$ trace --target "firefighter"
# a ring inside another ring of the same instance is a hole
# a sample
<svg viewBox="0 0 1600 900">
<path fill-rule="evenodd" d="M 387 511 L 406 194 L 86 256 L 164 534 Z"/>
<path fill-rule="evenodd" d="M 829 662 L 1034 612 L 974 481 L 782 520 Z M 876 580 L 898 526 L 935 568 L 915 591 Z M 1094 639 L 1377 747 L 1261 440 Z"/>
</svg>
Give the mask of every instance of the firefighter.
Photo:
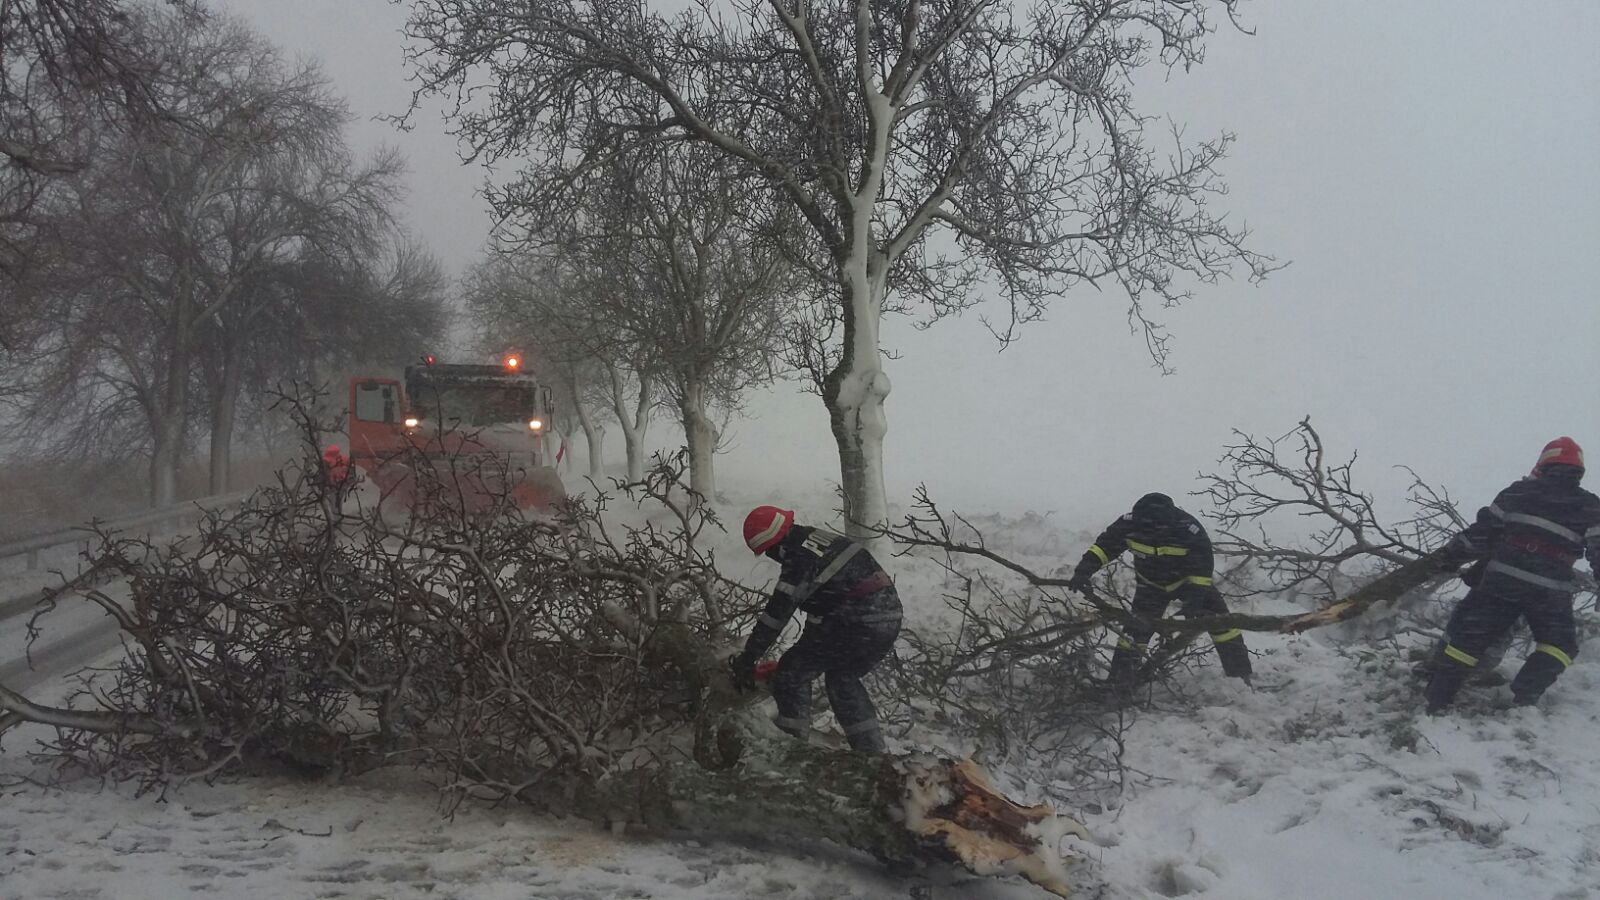
<svg viewBox="0 0 1600 900">
<path fill-rule="evenodd" d="M 336 444 L 330 444 L 323 450 L 319 462 L 318 473 L 321 487 L 336 495 L 351 482 L 350 460 Z"/>
<path fill-rule="evenodd" d="M 744 690 L 754 687 L 756 667 L 797 609 L 807 613 L 807 623 L 798 641 L 781 657 L 769 683 L 778 708 L 777 725 L 805 741 L 810 736 L 811 683 L 821 675 L 835 715 L 853 750 L 883 753 L 885 746 L 874 706 L 861 680 L 890 652 L 901 628 L 902 609 L 894 584 L 862 543 L 824 530 L 795 524 L 793 511 L 762 505 L 751 512 L 744 522 L 744 539 L 751 550 L 777 561 L 782 566 L 779 581 L 741 653 L 729 662 L 735 684 Z"/>
<path fill-rule="evenodd" d="M 1531 477 L 1513 483 L 1478 513 L 1475 523 L 1454 537 L 1441 556 L 1441 567 L 1448 572 L 1473 559 L 1484 563 L 1482 576 L 1455 609 L 1446 629 L 1446 641 L 1425 694 L 1428 714 L 1444 711 L 1487 650 L 1521 618 L 1531 629 L 1536 646 L 1513 680 L 1510 688 L 1517 705 L 1533 705 L 1570 664 L 1579 650 L 1573 611 L 1573 564 L 1585 554 L 1592 569 L 1600 562 L 1600 499 L 1579 486 L 1585 469 L 1581 447 L 1568 436 L 1545 445 Z"/>
<path fill-rule="evenodd" d="M 1167 495 L 1151 492 L 1138 500 L 1131 511 L 1106 528 L 1077 565 L 1067 586 L 1081 594 L 1089 595 L 1092 574 L 1127 550 L 1132 551 L 1137 584 L 1131 611 L 1143 620 L 1161 618 L 1174 599 L 1180 603 L 1179 616 L 1225 614 L 1229 611 L 1219 591 L 1213 586 L 1213 551 L 1207 532 L 1195 517 L 1177 507 Z M 1107 682 L 1118 689 L 1130 687 L 1139 668 L 1140 657 L 1153 633 L 1153 627 L 1141 624 L 1126 627 L 1111 661 Z M 1211 632 L 1212 640 L 1226 676 L 1249 680 L 1253 668 L 1241 632 L 1235 628 Z"/>
</svg>

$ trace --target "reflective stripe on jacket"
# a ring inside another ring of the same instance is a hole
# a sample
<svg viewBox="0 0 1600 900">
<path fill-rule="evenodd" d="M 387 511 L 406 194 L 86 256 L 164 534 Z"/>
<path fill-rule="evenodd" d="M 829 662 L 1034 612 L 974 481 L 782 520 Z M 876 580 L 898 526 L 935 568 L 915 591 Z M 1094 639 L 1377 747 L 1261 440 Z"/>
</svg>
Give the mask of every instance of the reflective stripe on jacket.
<svg viewBox="0 0 1600 900">
<path fill-rule="evenodd" d="M 796 610 L 805 611 L 810 617 L 870 624 L 900 621 L 901 607 L 892 580 L 862 543 L 825 530 L 795 524 L 778 547 L 782 567 L 780 579 L 747 642 L 745 654 L 755 659 L 766 654 Z"/>
<path fill-rule="evenodd" d="M 1137 517 L 1132 513 L 1124 515 L 1102 532 L 1084 558 L 1083 564 L 1089 564 L 1092 572 L 1126 552 L 1132 552 L 1135 572 L 1140 582 L 1172 593 L 1187 585 L 1212 585 L 1214 563 L 1212 546 L 1206 531 L 1195 517 L 1177 507 L 1168 507 L 1168 511 L 1159 516 Z"/>
<path fill-rule="evenodd" d="M 1572 590 L 1572 566 L 1586 555 L 1592 568 L 1600 561 L 1600 498 L 1580 487 L 1577 478 L 1549 472 L 1541 477 L 1524 478 L 1499 493 L 1491 504 L 1479 510 L 1475 523 L 1454 538 L 1451 547 L 1462 556 L 1488 560 L 1484 573 L 1550 590 L 1568 592 Z"/>
</svg>

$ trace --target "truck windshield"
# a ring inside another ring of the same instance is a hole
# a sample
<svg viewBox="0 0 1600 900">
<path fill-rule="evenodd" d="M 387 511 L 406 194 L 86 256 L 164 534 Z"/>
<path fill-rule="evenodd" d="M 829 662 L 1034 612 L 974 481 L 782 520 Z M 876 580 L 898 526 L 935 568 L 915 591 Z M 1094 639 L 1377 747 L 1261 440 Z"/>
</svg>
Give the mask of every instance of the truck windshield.
<svg viewBox="0 0 1600 900">
<path fill-rule="evenodd" d="M 533 389 L 520 386 L 427 386 L 418 386 L 410 399 L 415 412 L 426 418 L 434 418 L 446 425 L 481 427 L 503 424 L 524 425 L 537 408 Z"/>
</svg>

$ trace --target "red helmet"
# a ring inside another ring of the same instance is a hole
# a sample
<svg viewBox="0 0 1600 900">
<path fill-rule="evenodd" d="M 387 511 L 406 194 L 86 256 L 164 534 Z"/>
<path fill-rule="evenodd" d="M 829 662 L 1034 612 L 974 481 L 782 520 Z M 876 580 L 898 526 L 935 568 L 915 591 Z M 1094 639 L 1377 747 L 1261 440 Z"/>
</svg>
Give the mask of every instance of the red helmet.
<svg viewBox="0 0 1600 900">
<path fill-rule="evenodd" d="M 1573 466 L 1581 470 L 1585 468 L 1582 448 L 1571 438 L 1562 436 L 1548 443 L 1543 450 L 1534 468 L 1534 473 L 1538 474 L 1546 467 L 1552 465 L 1564 465 Z"/>
<path fill-rule="evenodd" d="M 792 510 L 785 510 L 771 505 L 764 505 L 756 508 L 747 515 L 743 526 L 745 542 L 754 554 L 761 554 L 777 544 L 787 535 L 794 523 L 794 514 Z"/>
</svg>

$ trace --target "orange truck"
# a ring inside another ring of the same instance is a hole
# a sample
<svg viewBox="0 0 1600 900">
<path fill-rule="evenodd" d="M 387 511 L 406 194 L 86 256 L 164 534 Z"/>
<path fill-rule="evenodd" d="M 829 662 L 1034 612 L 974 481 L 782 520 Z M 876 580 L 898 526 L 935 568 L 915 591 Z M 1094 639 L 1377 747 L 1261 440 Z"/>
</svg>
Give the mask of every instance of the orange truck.
<svg viewBox="0 0 1600 900">
<path fill-rule="evenodd" d="M 424 497 L 436 497 L 472 513 L 492 509 L 500 498 L 508 498 L 523 510 L 549 509 L 567 496 L 555 469 L 547 433 L 554 410 L 551 390 L 525 369 L 523 358 L 513 352 L 494 365 L 438 363 L 432 355 L 404 370 L 404 379 L 362 376 L 351 378 L 349 390 L 348 441 L 351 461 L 378 487 L 386 504 L 397 503 L 409 511 Z M 418 466 L 431 467 L 433 477 L 419 478 Z"/>
</svg>

